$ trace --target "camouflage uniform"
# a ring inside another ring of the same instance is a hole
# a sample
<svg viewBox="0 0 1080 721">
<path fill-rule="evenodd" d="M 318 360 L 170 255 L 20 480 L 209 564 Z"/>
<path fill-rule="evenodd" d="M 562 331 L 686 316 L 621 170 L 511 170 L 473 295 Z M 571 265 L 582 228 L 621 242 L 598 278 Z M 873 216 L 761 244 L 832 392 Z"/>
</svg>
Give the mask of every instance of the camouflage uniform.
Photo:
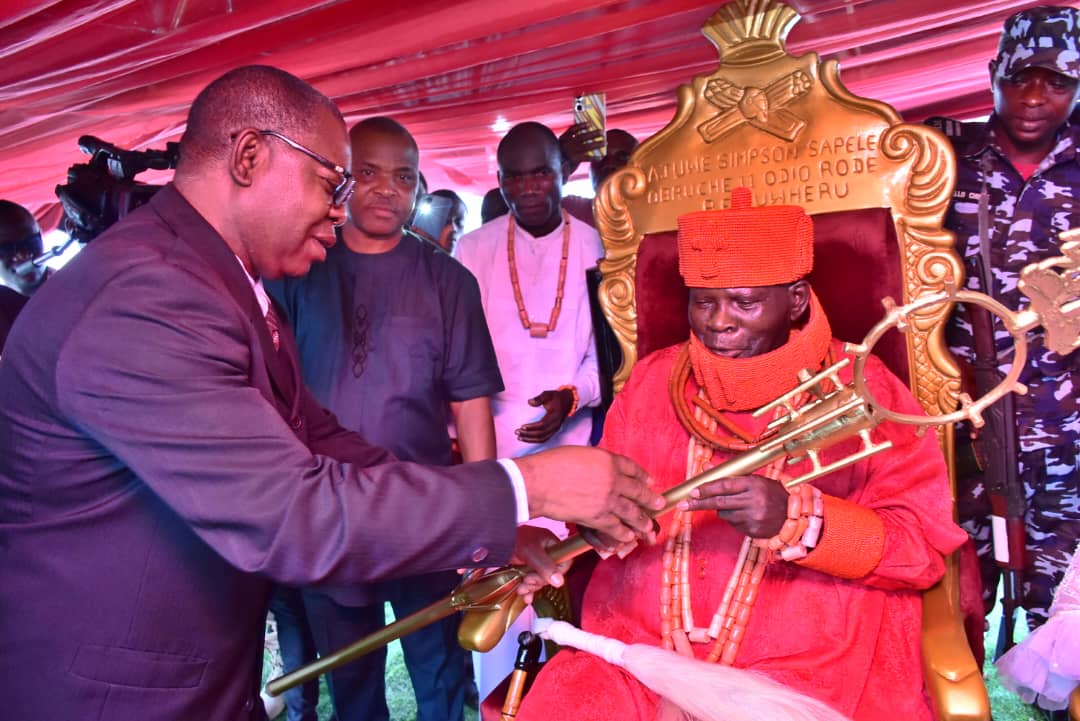
<svg viewBox="0 0 1080 721">
<path fill-rule="evenodd" d="M 1080 226 L 1080 123 L 1071 121 L 1059 134 L 1056 146 L 1043 160 L 1034 174 L 1026 182 L 998 148 L 991 123 L 966 123 L 937 119 L 930 122 L 950 137 L 957 155 L 958 180 L 945 225 L 956 233 L 957 247 L 967 261 L 979 255 L 979 197 L 984 190 L 989 193 L 989 233 L 994 297 L 1013 310 L 1027 306 L 1027 300 L 1017 289 L 1019 270 L 1027 264 L 1060 255 L 1056 232 Z M 1029 334 L 1029 359 L 1019 380 L 1030 388 L 1027 395 L 1015 397 L 1019 446 L 1019 473 L 1026 495 L 1027 558 L 1023 602 L 1034 625 L 1044 622 L 1054 587 L 1059 583 L 1080 535 L 1080 496 L 1078 492 L 1078 447 L 1080 443 L 1080 350 L 1063 357 L 1046 348 L 1041 331 Z M 999 574 L 993 559 L 988 502 L 981 478 L 961 479 L 959 504 L 962 524 L 976 541 L 984 583 L 984 601 L 990 609 Z M 956 313 L 947 332 L 950 348 L 959 358 L 971 361 L 973 345 L 970 326 L 964 312 Z M 1003 373 L 1011 363 L 1012 343 L 1009 334 L 996 324 L 995 340 Z M 979 280 L 968 262 L 967 289 L 981 290 Z"/>
</svg>

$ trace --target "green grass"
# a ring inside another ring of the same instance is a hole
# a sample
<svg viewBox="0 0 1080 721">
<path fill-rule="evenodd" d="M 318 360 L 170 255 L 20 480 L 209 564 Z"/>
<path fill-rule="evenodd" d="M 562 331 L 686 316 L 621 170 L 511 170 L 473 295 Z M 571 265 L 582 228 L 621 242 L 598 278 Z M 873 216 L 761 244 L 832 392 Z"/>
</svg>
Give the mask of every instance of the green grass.
<svg viewBox="0 0 1080 721">
<path fill-rule="evenodd" d="M 1045 718 L 1040 710 L 1025 704 L 1016 696 L 1000 685 L 995 668 L 989 658 L 996 641 L 1000 618 L 1000 605 L 988 616 L 989 626 L 985 640 L 988 657 L 984 670 L 994 721 L 1041 721 Z M 386 677 L 387 701 L 392 721 L 416 721 L 416 705 L 410 678 L 404 664 L 403 653 L 399 642 L 395 641 L 388 648 L 387 672 Z M 320 681 L 320 700 L 318 708 L 319 721 L 333 721 L 333 710 L 325 681 Z M 1021 613 L 1017 626 L 1018 640 L 1026 636 L 1026 624 Z M 271 658 L 268 652 L 264 657 L 264 684 L 271 669 Z M 465 721 L 477 721 L 477 711 L 466 707 Z M 387 616 L 392 619 L 391 609 L 387 605 Z"/>
<path fill-rule="evenodd" d="M 984 665 L 984 676 L 991 705 L 992 714 L 994 721 L 1042 721 L 1045 717 L 1040 709 L 1023 703 L 1021 699 L 1000 684 L 997 672 L 991 659 L 997 640 L 1001 615 L 1001 606 L 999 601 L 988 617 L 988 629 L 984 638 L 987 659 Z M 1015 637 L 1018 642 L 1027 636 L 1027 624 L 1023 611 L 1021 611 L 1016 622 Z"/>
<path fill-rule="evenodd" d="M 386 681 L 386 689 L 387 703 L 392 721 L 413 721 L 416 717 L 417 708 L 410 677 L 404 662 L 404 658 L 400 642 L 394 641 L 388 647 Z M 391 612 L 388 606 L 387 613 Z"/>
</svg>

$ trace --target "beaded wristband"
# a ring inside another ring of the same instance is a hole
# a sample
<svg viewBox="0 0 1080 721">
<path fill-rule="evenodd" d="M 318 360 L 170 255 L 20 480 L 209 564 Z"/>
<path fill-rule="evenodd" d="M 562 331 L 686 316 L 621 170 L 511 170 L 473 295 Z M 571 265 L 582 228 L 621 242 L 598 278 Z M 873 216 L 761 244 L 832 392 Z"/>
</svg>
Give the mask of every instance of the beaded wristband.
<svg viewBox="0 0 1080 721">
<path fill-rule="evenodd" d="M 563 385 L 558 388 L 557 391 L 569 390 L 572 395 L 572 404 L 566 418 L 572 417 L 577 412 L 579 403 L 579 396 L 578 391 L 574 385 Z"/>
<path fill-rule="evenodd" d="M 768 540 L 767 545 L 770 550 L 778 553 L 784 561 L 793 561 L 806 557 L 811 549 L 817 545 L 823 525 L 823 512 L 824 504 L 821 492 L 810 485 L 801 485 L 791 491 L 788 503 L 788 517 L 777 534 Z"/>
</svg>

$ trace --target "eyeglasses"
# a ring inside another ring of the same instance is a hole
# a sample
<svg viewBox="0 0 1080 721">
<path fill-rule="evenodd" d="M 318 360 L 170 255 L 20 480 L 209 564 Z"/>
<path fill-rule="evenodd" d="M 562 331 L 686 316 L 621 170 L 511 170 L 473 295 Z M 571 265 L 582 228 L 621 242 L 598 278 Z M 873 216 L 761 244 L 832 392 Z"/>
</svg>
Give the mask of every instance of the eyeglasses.
<svg viewBox="0 0 1080 721">
<path fill-rule="evenodd" d="M 294 149 L 310 157 L 324 167 L 340 175 L 342 179 L 333 190 L 332 204 L 337 207 L 341 207 L 345 205 L 352 195 L 355 187 L 356 181 L 351 172 L 282 134 L 272 130 L 259 130 L 260 134 L 275 137 Z"/>
</svg>

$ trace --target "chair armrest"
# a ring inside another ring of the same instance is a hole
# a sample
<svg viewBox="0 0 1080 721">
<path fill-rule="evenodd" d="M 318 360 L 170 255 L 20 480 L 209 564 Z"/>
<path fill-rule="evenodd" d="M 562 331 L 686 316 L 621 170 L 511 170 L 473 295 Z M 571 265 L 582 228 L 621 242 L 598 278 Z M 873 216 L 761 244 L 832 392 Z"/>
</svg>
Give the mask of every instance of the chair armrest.
<svg viewBox="0 0 1080 721">
<path fill-rule="evenodd" d="M 1073 692 L 1070 697 L 1069 712 L 1072 721 L 1080 721 L 1080 685 Z"/>
<path fill-rule="evenodd" d="M 942 580 L 923 594 L 922 650 L 925 681 L 934 706 L 936 721 L 991 721 L 989 700 L 981 672 L 976 663 L 964 632 L 959 603 L 957 558 L 955 552 L 946 561 L 946 573 Z"/>
</svg>

